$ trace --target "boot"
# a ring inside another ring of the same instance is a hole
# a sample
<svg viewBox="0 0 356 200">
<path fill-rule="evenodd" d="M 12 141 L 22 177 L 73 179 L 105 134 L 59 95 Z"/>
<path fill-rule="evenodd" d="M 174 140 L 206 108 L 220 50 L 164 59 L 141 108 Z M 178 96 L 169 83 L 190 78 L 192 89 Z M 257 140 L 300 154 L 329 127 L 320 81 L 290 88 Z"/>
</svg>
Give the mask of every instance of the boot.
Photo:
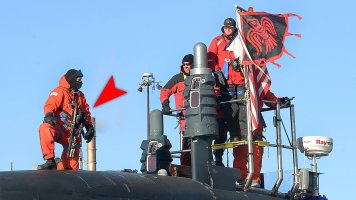
<svg viewBox="0 0 356 200">
<path fill-rule="evenodd" d="M 258 182 L 260 181 L 252 180 L 251 187 L 257 188 L 261 188 L 261 184 Z"/>
<path fill-rule="evenodd" d="M 44 164 L 40 165 L 38 165 L 38 170 L 56 170 L 57 168 L 57 166 L 55 161 L 52 157 L 51 159 L 48 159 Z"/>
</svg>

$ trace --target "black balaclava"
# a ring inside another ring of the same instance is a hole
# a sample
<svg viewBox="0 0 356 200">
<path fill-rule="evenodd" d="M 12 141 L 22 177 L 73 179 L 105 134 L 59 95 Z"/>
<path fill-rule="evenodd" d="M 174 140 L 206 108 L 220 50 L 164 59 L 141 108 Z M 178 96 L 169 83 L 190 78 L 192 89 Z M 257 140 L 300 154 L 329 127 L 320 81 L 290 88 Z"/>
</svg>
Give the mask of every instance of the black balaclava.
<svg viewBox="0 0 356 200">
<path fill-rule="evenodd" d="M 83 81 L 77 81 L 76 79 L 79 77 L 83 77 L 83 75 L 81 71 L 82 70 L 71 69 L 70 70 L 69 69 L 65 75 L 65 78 L 68 83 L 69 83 L 70 87 L 70 89 L 77 90 L 79 90 L 81 87 L 83 83 L 81 82 Z"/>
</svg>

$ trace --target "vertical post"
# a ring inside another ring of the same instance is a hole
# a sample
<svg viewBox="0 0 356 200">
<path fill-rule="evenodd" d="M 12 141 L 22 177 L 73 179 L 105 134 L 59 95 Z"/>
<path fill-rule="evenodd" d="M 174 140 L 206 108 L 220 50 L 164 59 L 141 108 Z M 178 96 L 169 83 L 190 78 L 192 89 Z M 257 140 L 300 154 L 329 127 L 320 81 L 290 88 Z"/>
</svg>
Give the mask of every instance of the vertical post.
<svg viewBox="0 0 356 200">
<path fill-rule="evenodd" d="M 211 149 L 208 147 L 210 146 L 212 141 L 209 137 L 203 136 L 198 136 L 193 138 L 192 137 L 191 145 L 191 149 L 192 179 L 195 180 L 205 183 L 210 185 L 210 177 L 208 171 L 208 165 L 210 165 L 211 155 Z"/>
<path fill-rule="evenodd" d="M 291 194 L 294 194 L 297 190 L 299 186 L 298 173 L 298 164 L 297 149 L 296 132 L 295 119 L 294 106 L 293 103 L 290 107 L 290 114 L 291 126 L 292 142 L 293 160 L 294 169 L 293 182 L 294 182 L 292 187 L 290 191 Z"/>
<path fill-rule="evenodd" d="M 92 117 L 92 121 L 94 129 L 94 136 L 92 140 L 87 144 L 87 167 L 88 171 L 96 171 L 96 122 L 94 117 Z"/>
<path fill-rule="evenodd" d="M 253 146 L 253 140 L 251 128 L 251 118 L 250 107 L 251 102 L 249 94 L 249 91 L 247 91 L 247 99 L 245 99 L 246 106 L 247 120 L 247 130 L 248 136 L 247 134 L 248 150 L 248 173 L 246 179 L 246 181 L 244 187 L 244 191 L 247 191 L 250 186 L 251 186 L 252 178 L 254 171 Z M 247 77 L 249 76 L 248 72 L 249 68 L 250 67 L 246 66 L 245 73 L 245 80 L 247 85 L 249 85 L 249 80 Z"/>
<path fill-rule="evenodd" d="M 312 177 L 311 175 L 312 181 L 312 192 L 313 190 L 312 195 L 314 196 L 318 196 L 319 194 L 319 175 L 317 171 L 317 166 L 316 155 L 313 155 L 312 160 Z"/>
<path fill-rule="evenodd" d="M 13 162 L 10 162 L 10 170 L 13 171 Z"/>
<path fill-rule="evenodd" d="M 313 155 L 312 160 L 312 165 L 311 163 L 312 167 L 312 172 L 317 172 L 317 168 L 316 155 Z"/>
<path fill-rule="evenodd" d="M 147 81 L 147 85 L 148 83 L 147 88 L 147 139 L 149 139 L 150 133 L 150 106 L 149 97 L 149 93 L 150 81 L 148 76 Z"/>
<path fill-rule="evenodd" d="M 276 128 L 277 136 L 276 140 L 277 148 L 277 152 L 278 170 L 278 178 L 273 188 L 272 189 L 272 194 L 276 194 L 283 180 L 283 176 L 282 159 L 282 151 L 281 132 L 281 124 L 280 107 L 280 103 L 277 103 L 276 108 L 274 119 L 274 121 Z"/>
</svg>

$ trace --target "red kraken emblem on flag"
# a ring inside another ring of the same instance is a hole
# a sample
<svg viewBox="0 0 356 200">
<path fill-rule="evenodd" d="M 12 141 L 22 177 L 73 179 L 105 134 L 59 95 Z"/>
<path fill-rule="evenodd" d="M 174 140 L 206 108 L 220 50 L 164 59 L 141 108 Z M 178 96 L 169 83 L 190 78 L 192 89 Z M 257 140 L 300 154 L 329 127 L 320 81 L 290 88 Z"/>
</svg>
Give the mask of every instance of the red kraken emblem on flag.
<svg viewBox="0 0 356 200">
<path fill-rule="evenodd" d="M 277 45 L 276 39 L 274 37 L 278 36 L 277 35 L 273 22 L 268 18 L 266 17 L 262 17 L 260 21 L 260 22 L 255 18 L 248 19 L 247 22 L 251 27 L 247 34 L 247 39 L 253 46 L 256 50 L 257 55 L 261 54 L 264 43 L 265 49 L 265 53 L 267 53 L 274 49 Z"/>
</svg>

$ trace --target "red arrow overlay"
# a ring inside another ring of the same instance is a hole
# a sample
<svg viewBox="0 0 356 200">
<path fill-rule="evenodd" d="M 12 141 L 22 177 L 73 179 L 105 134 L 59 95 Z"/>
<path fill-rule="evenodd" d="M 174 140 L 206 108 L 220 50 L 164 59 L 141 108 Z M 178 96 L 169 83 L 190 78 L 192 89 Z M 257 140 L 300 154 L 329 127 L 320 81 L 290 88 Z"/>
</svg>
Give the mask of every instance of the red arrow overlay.
<svg viewBox="0 0 356 200">
<path fill-rule="evenodd" d="M 112 75 L 101 93 L 99 97 L 95 103 L 93 107 L 96 107 L 114 99 L 123 95 L 127 93 L 126 91 L 122 90 L 119 89 L 115 87 L 114 78 Z"/>
</svg>

